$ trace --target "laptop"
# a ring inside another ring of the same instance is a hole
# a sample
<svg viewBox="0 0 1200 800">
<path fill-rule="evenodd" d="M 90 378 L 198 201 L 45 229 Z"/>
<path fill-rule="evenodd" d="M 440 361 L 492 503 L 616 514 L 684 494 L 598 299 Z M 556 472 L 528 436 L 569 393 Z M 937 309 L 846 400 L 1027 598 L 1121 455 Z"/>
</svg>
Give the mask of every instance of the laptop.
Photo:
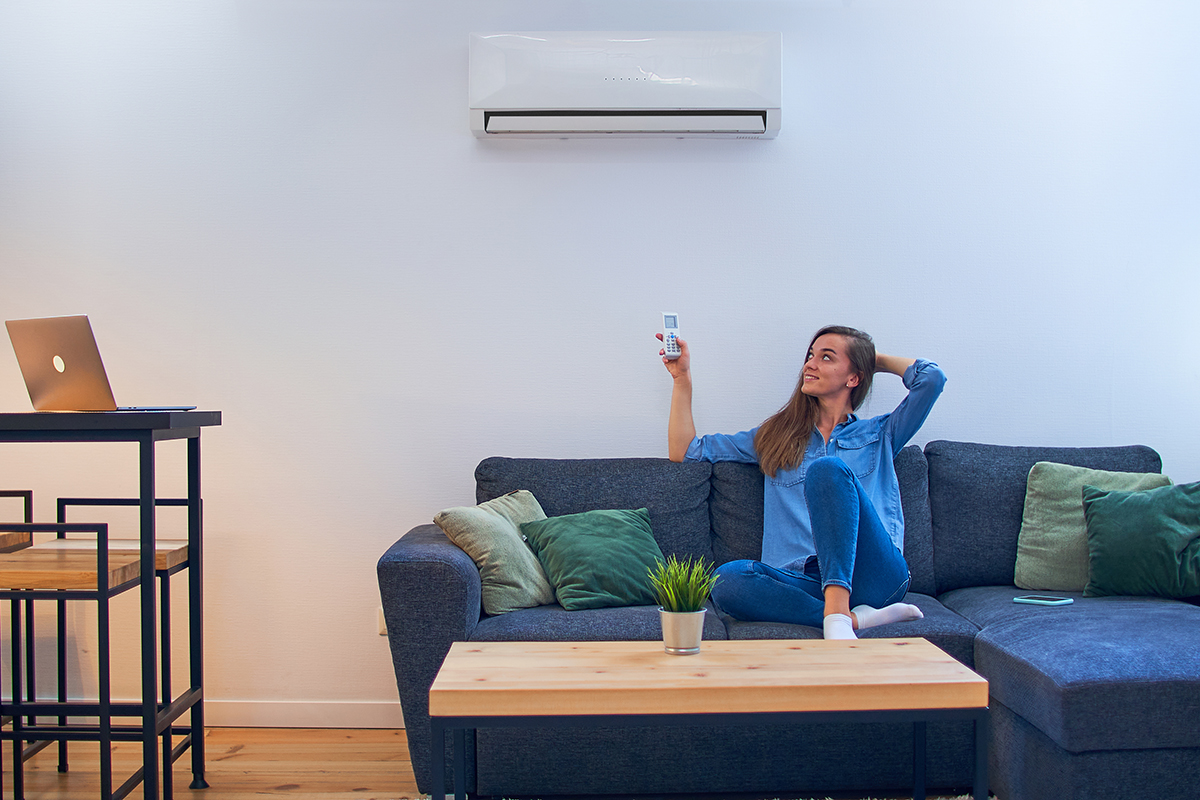
<svg viewBox="0 0 1200 800">
<path fill-rule="evenodd" d="M 87 315 L 6 321 L 6 326 L 34 408 L 38 411 L 177 411 L 192 410 L 197 406 L 155 406 L 117 407 Z"/>
</svg>

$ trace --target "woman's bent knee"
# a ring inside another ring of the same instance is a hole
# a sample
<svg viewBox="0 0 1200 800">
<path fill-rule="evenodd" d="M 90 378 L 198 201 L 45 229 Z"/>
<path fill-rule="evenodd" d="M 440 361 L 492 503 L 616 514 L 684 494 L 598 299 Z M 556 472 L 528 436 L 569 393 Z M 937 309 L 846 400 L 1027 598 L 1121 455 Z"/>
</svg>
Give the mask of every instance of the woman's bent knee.
<svg viewBox="0 0 1200 800">
<path fill-rule="evenodd" d="M 714 573 L 719 578 L 723 577 L 734 578 L 745 575 L 753 574 L 755 570 L 754 567 L 756 562 L 752 560 L 735 560 L 723 564 L 715 568 Z"/>
<path fill-rule="evenodd" d="M 805 481 L 825 481 L 848 477 L 853 477 L 853 473 L 849 466 L 841 459 L 835 456 L 825 456 L 812 460 L 805 472 Z"/>
<path fill-rule="evenodd" d="M 717 605 L 721 606 L 721 597 L 729 598 L 731 594 L 737 591 L 737 587 L 742 584 L 755 573 L 755 562 L 750 560 L 737 560 L 720 565 L 714 570 L 714 574 L 717 579 L 710 593 L 712 598 Z"/>
<path fill-rule="evenodd" d="M 757 576 L 756 562 L 752 560 L 737 560 L 720 565 L 713 571 L 717 579 L 710 593 L 712 601 L 721 611 L 738 618 L 745 613 L 744 603 L 747 593 L 747 584 L 752 583 Z"/>
</svg>

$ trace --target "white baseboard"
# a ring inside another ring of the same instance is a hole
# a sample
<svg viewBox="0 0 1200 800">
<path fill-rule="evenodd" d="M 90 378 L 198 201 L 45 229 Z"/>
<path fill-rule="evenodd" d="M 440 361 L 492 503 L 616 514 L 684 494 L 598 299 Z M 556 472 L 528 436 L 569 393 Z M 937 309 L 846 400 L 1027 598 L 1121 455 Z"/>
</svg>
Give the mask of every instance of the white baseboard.
<svg viewBox="0 0 1200 800">
<path fill-rule="evenodd" d="M 404 725 L 399 702 L 359 701 L 261 701 L 205 700 L 205 725 L 211 727 L 241 727 L 401 729 Z"/>
</svg>

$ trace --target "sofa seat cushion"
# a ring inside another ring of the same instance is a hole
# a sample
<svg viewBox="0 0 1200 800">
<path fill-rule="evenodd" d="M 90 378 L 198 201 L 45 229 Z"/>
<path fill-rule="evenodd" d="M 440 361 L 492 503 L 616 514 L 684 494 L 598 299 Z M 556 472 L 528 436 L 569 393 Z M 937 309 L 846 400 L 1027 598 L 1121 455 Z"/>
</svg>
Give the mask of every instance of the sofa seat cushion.
<svg viewBox="0 0 1200 800">
<path fill-rule="evenodd" d="M 662 640 L 662 632 L 658 605 L 597 608 L 569 611 L 556 604 L 537 607 L 481 619 L 470 637 L 471 641 L 642 641 Z M 725 628 L 710 601 L 707 606 L 708 612 L 705 616 L 703 640 L 727 640 Z"/>
<path fill-rule="evenodd" d="M 880 626 L 857 632 L 860 638 L 925 638 L 967 666 L 972 666 L 974 656 L 973 641 L 979 628 L 945 607 L 933 597 L 909 592 L 904 601 L 918 606 L 924 615 L 924 619 Z M 810 626 L 769 622 L 744 622 L 725 616 L 723 620 L 728 630 L 730 639 L 820 639 L 823 635 L 821 630 Z"/>
<path fill-rule="evenodd" d="M 948 608 L 972 622 L 981 629 L 996 623 L 1017 619 L 1039 619 L 1038 611 L 1055 610 L 1061 611 L 1074 608 L 1071 606 L 1054 607 L 1019 604 L 1012 601 L 1016 597 L 1033 593 L 1010 584 L 1006 586 L 986 586 L 958 589 L 938 595 L 939 601 Z M 1053 596 L 1073 599 L 1078 604 L 1083 598 L 1082 592 L 1055 591 Z"/>
<path fill-rule="evenodd" d="M 1014 587 L 978 587 L 954 591 L 940 598 L 945 605 L 982 626 L 975 643 L 975 669 L 989 680 L 990 695 L 1035 726 L 1064 750 L 1077 753 L 1111 750 L 1200 747 L 1200 727 L 1195 724 L 1200 711 L 1200 608 L 1183 602 L 1154 598 L 1109 597 L 1076 599 L 1072 605 L 1056 607 L 1014 605 L 1011 598 L 1024 592 Z"/>
</svg>

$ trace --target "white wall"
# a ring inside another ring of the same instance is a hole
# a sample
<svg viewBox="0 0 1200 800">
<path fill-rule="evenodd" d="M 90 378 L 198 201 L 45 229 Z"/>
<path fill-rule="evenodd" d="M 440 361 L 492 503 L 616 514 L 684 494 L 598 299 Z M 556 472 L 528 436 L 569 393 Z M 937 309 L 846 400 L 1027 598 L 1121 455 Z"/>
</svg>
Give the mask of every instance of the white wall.
<svg viewBox="0 0 1200 800">
<path fill-rule="evenodd" d="M 831 321 L 871 330 L 882 351 L 939 360 L 951 381 L 920 437 L 1048 445 L 1151 444 L 1177 482 L 1200 480 L 1197 415 L 1200 276 L 1200 9 L 1194 3 L 1066 0 L 817 2 L 756 0 L 185 2 L 0 2 L 0 312 L 6 318 L 89 313 L 120 403 L 191 402 L 224 411 L 225 425 L 205 433 L 209 717 L 218 724 L 393 724 L 399 719 L 386 640 L 376 635 L 375 559 L 400 535 L 446 506 L 473 503 L 472 467 L 485 456 L 662 456 L 669 387 L 653 338 L 663 308 L 677 309 L 695 353 L 696 415 L 704 431 L 753 426 L 787 399 L 810 332 Z M 478 142 L 467 129 L 467 32 L 487 30 L 782 30 L 785 51 L 783 131 L 777 141 L 598 141 Z M 34 487 L 45 520 L 58 494 L 134 491 L 131 450 L 8 446 L 0 459 L 0 487 Z M 0 410 L 30 408 L 14 358 L 0 356 Z M 898 380 L 881 380 L 869 410 L 884 412 L 898 399 Z M 136 695 L 132 653 L 124 654 L 121 691 Z"/>
</svg>

